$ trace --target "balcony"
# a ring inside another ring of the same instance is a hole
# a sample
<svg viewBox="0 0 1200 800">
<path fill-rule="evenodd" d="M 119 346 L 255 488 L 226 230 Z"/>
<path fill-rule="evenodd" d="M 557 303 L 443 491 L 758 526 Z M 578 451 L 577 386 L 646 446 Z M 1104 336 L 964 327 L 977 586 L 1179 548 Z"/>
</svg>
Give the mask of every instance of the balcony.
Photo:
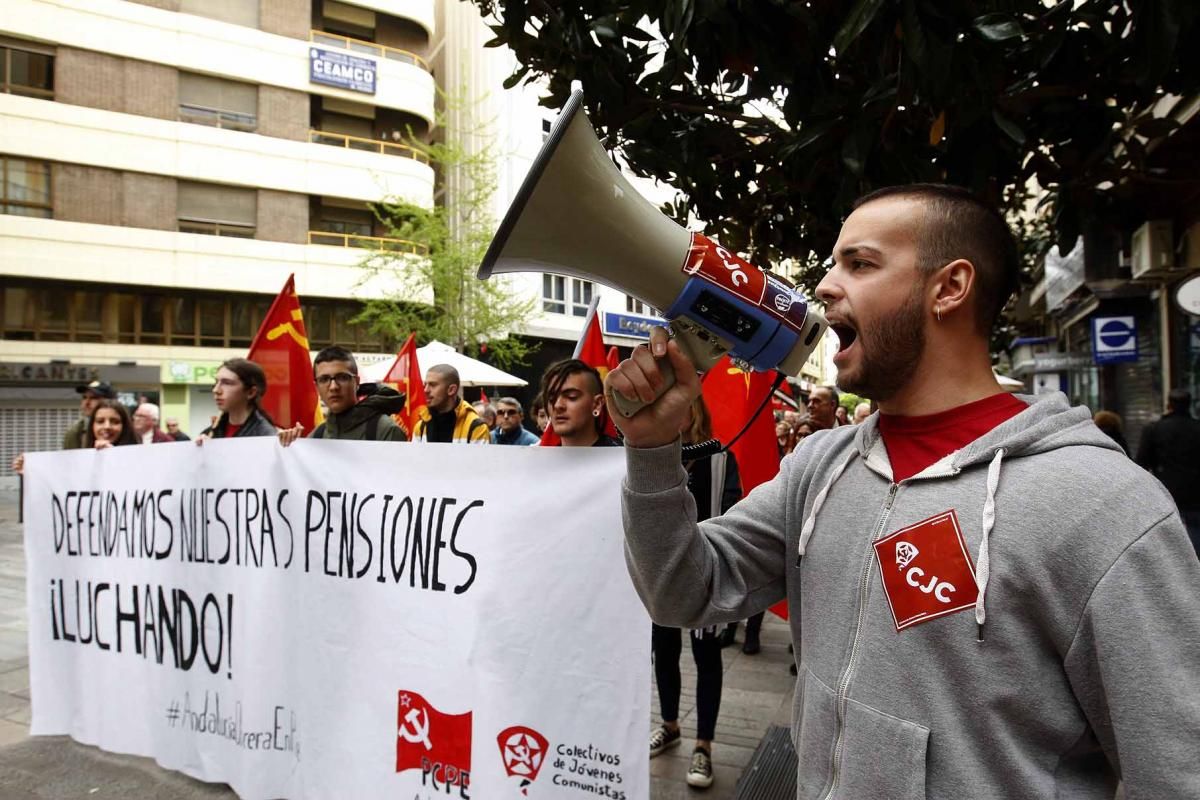
<svg viewBox="0 0 1200 800">
<path fill-rule="evenodd" d="M 430 164 L 428 156 L 416 149 L 407 145 L 379 140 L 363 138 L 350 135 L 316 130 L 309 130 L 309 142 L 314 143 L 340 147 L 355 150 L 409 158 L 426 165 Z"/>
<path fill-rule="evenodd" d="M 363 53 L 378 58 L 416 65 L 427 72 L 432 72 L 426 61 L 415 53 L 337 34 L 316 30 L 310 30 L 310 41 L 316 44 L 336 47 L 354 52 Z"/>
<path fill-rule="evenodd" d="M 324 245 L 340 247 L 369 249 L 403 254 L 424 255 L 428 253 L 428 248 L 424 245 L 408 240 L 393 238 L 370 236 L 358 234 L 323 231 L 308 231 L 308 244 L 313 245 Z"/>
</svg>

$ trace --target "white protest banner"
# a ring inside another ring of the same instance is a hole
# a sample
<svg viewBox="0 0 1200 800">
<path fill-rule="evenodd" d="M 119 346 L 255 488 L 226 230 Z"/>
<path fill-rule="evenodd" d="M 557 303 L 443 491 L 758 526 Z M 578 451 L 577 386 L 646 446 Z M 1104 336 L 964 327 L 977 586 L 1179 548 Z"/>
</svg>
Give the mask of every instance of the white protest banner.
<svg viewBox="0 0 1200 800">
<path fill-rule="evenodd" d="M 624 569 L 619 499 L 624 463 L 621 449 L 518 448 L 303 440 L 286 449 L 269 437 L 28 455 L 24 495 L 33 734 L 63 734 L 107 750 L 149 756 L 163 766 L 204 780 L 226 782 L 243 798 L 326 798 L 638 800 L 648 797 L 649 622 Z"/>
</svg>

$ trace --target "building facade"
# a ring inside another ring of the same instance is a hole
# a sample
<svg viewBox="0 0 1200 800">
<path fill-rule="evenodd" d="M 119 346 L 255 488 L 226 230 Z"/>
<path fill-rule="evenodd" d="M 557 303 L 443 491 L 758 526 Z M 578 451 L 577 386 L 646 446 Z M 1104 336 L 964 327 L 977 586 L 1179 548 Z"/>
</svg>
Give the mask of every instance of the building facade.
<svg viewBox="0 0 1200 800">
<path fill-rule="evenodd" d="M 368 204 L 395 195 L 426 206 L 433 202 L 434 170 L 414 151 L 396 142 L 403 131 L 429 132 L 437 93 L 428 60 L 436 34 L 434 0 L 55 0 L 10 0 L 0 18 L 0 161 L 4 190 L 0 218 L 0 459 L 5 468 L 16 449 L 57 447 L 56 433 L 77 414 L 76 384 L 97 378 L 111 381 L 128 403 L 145 396 L 195 434 L 215 412 L 209 393 L 216 366 L 225 358 L 244 354 L 268 306 L 292 272 L 300 289 L 312 347 L 338 342 L 369 351 L 381 348 L 376 336 L 348 321 L 360 310 L 356 298 L 389 289 L 386 275 L 365 280 L 357 265 L 381 233 Z"/>
</svg>

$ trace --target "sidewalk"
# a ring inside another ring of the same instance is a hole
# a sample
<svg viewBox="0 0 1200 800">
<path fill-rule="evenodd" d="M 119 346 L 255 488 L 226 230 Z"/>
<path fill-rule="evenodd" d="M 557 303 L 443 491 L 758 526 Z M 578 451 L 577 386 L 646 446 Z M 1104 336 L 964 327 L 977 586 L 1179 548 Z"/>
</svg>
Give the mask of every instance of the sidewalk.
<svg viewBox="0 0 1200 800">
<path fill-rule="evenodd" d="M 156 766 L 151 760 L 111 754 L 58 737 L 28 738 L 30 715 L 24 556 L 15 493 L 0 492 L 0 800 L 43 800 L 126 800 L 144 798 L 192 800 L 202 798 L 232 800 L 236 796 L 223 785 L 206 784 Z M 746 657 L 737 645 L 724 651 L 725 671 L 722 705 L 713 752 L 715 783 L 704 793 L 688 788 L 685 781 L 695 734 L 695 667 L 685 641 L 681 663 L 683 686 L 680 709 L 684 743 L 650 762 L 652 800 L 729 798 L 761 737 L 771 724 L 789 725 L 794 678 L 789 674 L 789 631 L 785 623 L 768 613 L 762 631 L 762 653 Z M 657 693 L 652 700 L 653 719 L 646 722 L 646 737 L 659 722 Z"/>
</svg>

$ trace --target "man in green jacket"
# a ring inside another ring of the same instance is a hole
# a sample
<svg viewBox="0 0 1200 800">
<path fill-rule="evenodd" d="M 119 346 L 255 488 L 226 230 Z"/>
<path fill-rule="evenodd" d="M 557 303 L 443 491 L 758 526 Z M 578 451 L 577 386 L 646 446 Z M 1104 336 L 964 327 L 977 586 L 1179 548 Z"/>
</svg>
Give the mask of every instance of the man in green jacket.
<svg viewBox="0 0 1200 800">
<path fill-rule="evenodd" d="M 389 387 L 383 386 L 375 387 L 373 392 L 360 396 L 360 386 L 356 361 L 351 353 L 337 345 L 320 350 L 314 362 L 314 378 L 320 398 L 328 413 L 327 420 L 312 431 L 309 438 L 352 440 L 406 441 L 405 433 L 390 416 L 404 408 L 405 397 Z M 293 428 L 281 431 L 278 436 L 285 447 L 303 435 L 303 424 L 297 423 Z"/>
</svg>

